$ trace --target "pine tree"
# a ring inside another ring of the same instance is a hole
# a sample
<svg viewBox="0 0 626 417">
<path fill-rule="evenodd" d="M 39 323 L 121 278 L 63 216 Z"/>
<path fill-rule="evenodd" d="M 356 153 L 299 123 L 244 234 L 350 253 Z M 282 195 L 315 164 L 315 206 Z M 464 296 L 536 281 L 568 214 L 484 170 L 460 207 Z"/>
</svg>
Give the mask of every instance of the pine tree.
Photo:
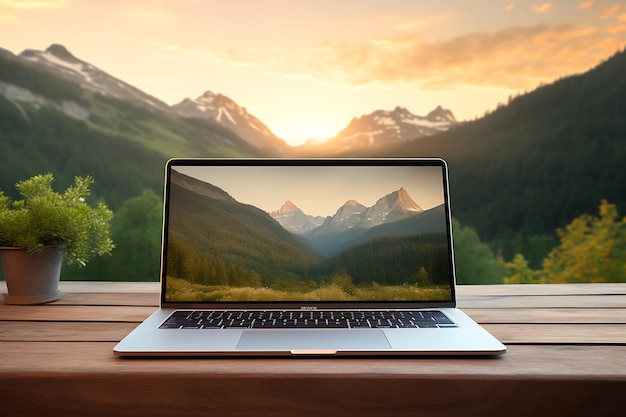
<svg viewBox="0 0 626 417">
<path fill-rule="evenodd" d="M 425 267 L 421 266 L 419 269 L 411 278 L 413 283 L 418 286 L 422 287 L 430 285 L 429 274 Z"/>
</svg>

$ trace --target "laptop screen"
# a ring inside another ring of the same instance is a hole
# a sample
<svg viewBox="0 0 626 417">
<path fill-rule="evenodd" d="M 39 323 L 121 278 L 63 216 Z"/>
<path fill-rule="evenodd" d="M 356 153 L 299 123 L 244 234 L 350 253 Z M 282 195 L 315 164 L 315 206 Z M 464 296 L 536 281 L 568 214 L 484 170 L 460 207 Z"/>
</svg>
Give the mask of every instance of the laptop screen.
<svg viewBox="0 0 626 417">
<path fill-rule="evenodd" d="M 333 159 L 329 160 L 205 159 L 175 160 L 168 161 L 165 198 L 164 247 L 162 262 L 163 301 L 167 303 L 292 303 L 318 305 L 326 303 L 356 304 L 436 302 L 451 302 L 454 298 L 454 274 L 447 189 L 447 170 L 444 162 L 438 159 Z"/>
</svg>

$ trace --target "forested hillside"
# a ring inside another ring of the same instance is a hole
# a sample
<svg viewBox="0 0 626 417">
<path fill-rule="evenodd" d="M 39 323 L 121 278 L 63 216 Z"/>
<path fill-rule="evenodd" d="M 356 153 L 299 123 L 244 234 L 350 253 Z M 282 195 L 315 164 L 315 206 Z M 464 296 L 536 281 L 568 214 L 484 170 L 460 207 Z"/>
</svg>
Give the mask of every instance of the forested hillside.
<svg viewBox="0 0 626 417">
<path fill-rule="evenodd" d="M 583 215 L 593 215 L 604 199 L 620 213 L 626 213 L 626 102 L 626 51 L 621 51 L 589 72 L 564 78 L 517 97 L 481 118 L 460 124 L 447 132 L 371 152 L 364 148 L 342 156 L 441 156 L 449 163 L 452 213 L 455 218 L 455 245 L 460 282 L 499 282 L 504 270 L 504 263 L 513 261 L 516 254 L 522 254 L 533 270 L 541 269 L 543 260 L 560 243 L 556 231 Z M 0 189 L 10 196 L 15 196 L 14 183 L 36 174 L 54 172 L 56 189 L 66 188 L 76 175 L 95 177 L 92 200 L 103 199 L 117 213 L 112 226 L 117 246 L 113 257 L 95 261 L 86 271 L 69 271 L 63 278 L 134 279 L 156 279 L 160 239 L 160 211 L 164 163 L 168 158 L 178 156 L 277 156 L 264 155 L 231 131 L 205 120 L 187 119 L 167 110 L 119 99 L 85 87 L 18 58 L 8 51 L 0 50 Z M 484 263 L 473 265 L 476 259 L 483 259 Z M 143 209 L 146 219 L 140 220 Z"/>
<path fill-rule="evenodd" d="M 19 180 L 45 172 L 54 172 L 59 187 L 68 186 L 76 175 L 91 175 L 95 178 L 94 193 L 100 197 L 105 197 L 108 204 L 116 210 L 126 199 L 137 196 L 147 187 L 160 195 L 162 188 L 164 162 L 171 157 L 190 156 L 259 156 L 256 150 L 232 132 L 208 121 L 183 118 L 175 113 L 134 102 L 124 101 L 89 89 L 12 55 L 3 50 L 0 54 L 0 188 L 10 195 L 14 192 L 13 185 Z"/>
<path fill-rule="evenodd" d="M 509 103 L 480 119 L 467 123 L 441 135 L 416 141 L 407 146 L 390 149 L 385 154 L 397 156 L 442 156 L 449 162 L 451 181 L 452 213 L 462 224 L 475 228 L 481 239 L 489 241 L 494 251 L 502 250 L 505 259 L 511 259 L 515 253 L 522 252 L 537 266 L 556 242 L 555 228 L 563 227 L 579 215 L 595 213 L 603 198 L 616 205 L 620 213 L 626 211 L 626 104 L 626 52 L 621 52 L 587 73 L 565 78 L 526 94 L 510 99 Z"/>
<path fill-rule="evenodd" d="M 0 48 L 0 189 L 13 198 L 17 198 L 16 183 L 34 175 L 51 172 L 55 175 L 54 189 L 63 189 L 72 183 L 75 176 L 92 175 L 95 179 L 90 199 L 94 202 L 103 199 L 115 213 L 111 226 L 115 248 L 112 255 L 94 259 L 85 269 L 65 265 L 62 279 L 105 280 L 158 280 L 164 167 L 166 160 L 172 157 L 228 156 L 259 156 L 258 151 L 232 132 L 209 121 L 184 118 L 174 112 L 133 101 L 125 101 L 89 88 L 18 57 Z"/>
</svg>

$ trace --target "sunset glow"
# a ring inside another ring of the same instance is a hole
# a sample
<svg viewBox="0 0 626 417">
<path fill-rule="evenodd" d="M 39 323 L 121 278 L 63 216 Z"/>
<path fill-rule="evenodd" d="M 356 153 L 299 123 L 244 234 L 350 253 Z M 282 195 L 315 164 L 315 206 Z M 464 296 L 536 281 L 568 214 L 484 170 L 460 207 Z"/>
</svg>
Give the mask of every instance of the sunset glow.
<svg viewBox="0 0 626 417">
<path fill-rule="evenodd" d="M 450 109 L 459 121 L 476 118 L 516 95 L 565 76 L 586 71 L 626 47 L 626 2 L 622 1 L 459 1 L 433 2 L 406 0 L 372 1 L 338 1 L 236 0 L 228 2 L 186 0 L 172 1 L 10 0 L 0 0 L 0 47 L 19 55 L 24 49 L 44 50 L 52 43 L 64 44 L 74 55 L 172 105 L 188 97 L 195 98 L 209 90 L 226 95 L 264 122 L 278 136 L 295 146 L 310 138 L 331 137 L 347 126 L 351 119 L 381 109 L 391 110 L 399 105 L 418 115 L 425 115 L 438 105 Z"/>
</svg>

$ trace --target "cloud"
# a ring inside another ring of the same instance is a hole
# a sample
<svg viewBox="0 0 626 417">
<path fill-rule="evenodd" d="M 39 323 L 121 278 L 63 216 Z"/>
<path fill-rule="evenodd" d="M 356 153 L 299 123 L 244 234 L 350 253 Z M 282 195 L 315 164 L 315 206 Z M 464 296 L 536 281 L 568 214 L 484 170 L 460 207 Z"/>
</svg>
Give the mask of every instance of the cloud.
<svg viewBox="0 0 626 417">
<path fill-rule="evenodd" d="M 589 0 L 587 0 L 582 2 L 578 5 L 578 9 L 581 10 L 586 10 L 592 7 L 593 5 L 593 1 Z"/>
<path fill-rule="evenodd" d="M 240 53 L 232 49 L 225 50 L 221 50 L 176 44 L 168 43 L 157 43 L 155 46 L 168 56 L 183 56 L 209 62 L 222 61 L 229 62 L 238 65 L 250 65 L 253 63 L 250 58 L 243 57 Z"/>
<path fill-rule="evenodd" d="M 618 3 L 613 3 L 609 4 L 603 4 L 601 7 L 601 12 L 600 19 L 608 19 L 616 16 L 619 11 L 620 11 L 621 7 L 622 6 Z"/>
<path fill-rule="evenodd" d="M 13 9 L 31 10 L 44 9 L 54 9 L 63 8 L 67 6 L 67 0 L 0 0 L 0 6 L 2 6 Z"/>
<path fill-rule="evenodd" d="M 616 16 L 617 23 L 612 25 L 610 24 L 604 28 L 605 32 L 611 35 L 618 35 L 626 33 L 626 12 Z"/>
<path fill-rule="evenodd" d="M 552 8 L 552 4 L 550 3 L 542 3 L 544 4 L 537 5 L 533 5 L 532 8 L 533 11 L 540 14 L 548 11 Z"/>
<path fill-rule="evenodd" d="M 327 41 L 310 48 L 290 49 L 286 48 L 258 47 L 254 49 L 224 49 L 170 44 L 158 45 L 168 57 L 182 56 L 198 60 L 236 66 L 254 66 L 256 70 L 278 77 L 290 77 L 314 79 L 320 82 L 339 86 L 392 85 L 408 84 L 429 91 L 451 90 L 459 86 L 502 89 L 517 91 L 530 90 L 543 83 L 551 82 L 561 77 L 586 71 L 624 47 L 626 43 L 626 16 L 619 15 L 622 20 L 605 21 L 604 27 L 579 23 L 543 24 L 531 26 L 514 26 L 491 32 L 477 32 L 446 39 L 434 39 L 414 34 L 392 37 L 372 39 L 360 42 L 344 43 Z"/>
<path fill-rule="evenodd" d="M 326 43 L 308 51 L 306 60 L 307 68 L 302 65 L 300 69 L 312 73 L 318 78 L 356 85 L 375 83 L 413 83 L 426 90 L 449 89 L 459 85 L 464 85 L 522 90 L 533 88 L 541 83 L 550 82 L 563 76 L 588 70 L 624 46 L 624 38 L 607 36 L 605 32 L 596 27 L 577 24 L 561 24 L 556 26 L 540 25 L 525 27 L 511 27 L 493 32 L 474 33 L 445 40 L 428 40 L 416 37 L 377 40 L 355 45 Z"/>
<path fill-rule="evenodd" d="M 436 15 L 424 16 L 417 18 L 397 20 L 391 22 L 390 26 L 397 31 L 414 33 L 417 30 L 426 30 L 430 27 L 436 27 L 442 25 L 450 24 L 454 17 L 452 14 L 443 13 Z"/>
<path fill-rule="evenodd" d="M 132 20 L 134 23 L 155 26 L 172 26 L 178 22 L 178 20 L 173 13 L 169 13 L 165 11 L 140 7 L 132 7 L 125 9 L 120 9 L 119 13 L 126 18 Z"/>
<path fill-rule="evenodd" d="M 0 20 L 8 21 L 13 22 L 19 22 L 20 20 L 18 17 L 12 14 L 6 13 L 0 13 Z"/>
</svg>

